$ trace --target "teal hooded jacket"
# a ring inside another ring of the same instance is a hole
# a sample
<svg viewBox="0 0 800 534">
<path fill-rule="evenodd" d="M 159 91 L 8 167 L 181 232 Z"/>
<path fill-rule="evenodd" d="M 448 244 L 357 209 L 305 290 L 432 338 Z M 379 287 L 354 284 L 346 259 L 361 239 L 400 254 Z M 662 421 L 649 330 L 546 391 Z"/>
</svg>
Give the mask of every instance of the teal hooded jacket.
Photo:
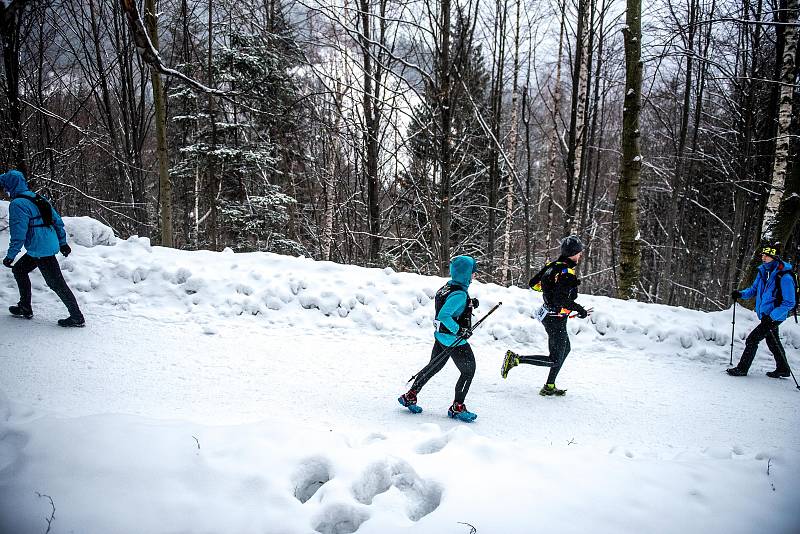
<svg viewBox="0 0 800 534">
<path fill-rule="evenodd" d="M 9 225 L 10 235 L 9 248 L 5 256 L 13 260 L 19 253 L 24 245 L 28 255 L 38 258 L 54 256 L 67 241 L 63 221 L 55 209 L 51 208 L 54 225 L 49 227 L 42 226 L 42 220 L 38 209 L 31 199 L 35 198 L 35 194 L 29 190 L 27 183 L 22 173 L 16 170 L 12 170 L 0 176 L 0 185 L 12 199 L 9 208 Z"/>
<path fill-rule="evenodd" d="M 458 338 L 457 334 L 459 326 L 456 320 L 464 311 L 468 296 L 467 291 L 472 279 L 472 275 L 477 269 L 477 262 L 470 256 L 457 256 L 451 259 L 449 267 L 451 278 L 446 284 L 463 288 L 463 290 L 456 290 L 451 293 L 435 318 L 452 334 L 437 331 L 434 335 L 436 340 L 446 347 L 452 346 Z M 462 339 L 455 346 L 467 345 L 467 340 Z"/>
</svg>

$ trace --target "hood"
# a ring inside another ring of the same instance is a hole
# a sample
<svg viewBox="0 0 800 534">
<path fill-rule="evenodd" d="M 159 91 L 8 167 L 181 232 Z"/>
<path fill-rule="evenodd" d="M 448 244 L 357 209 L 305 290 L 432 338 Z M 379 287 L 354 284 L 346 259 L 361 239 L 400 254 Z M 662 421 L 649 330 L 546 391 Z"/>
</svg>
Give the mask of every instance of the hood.
<svg viewBox="0 0 800 534">
<path fill-rule="evenodd" d="M 15 198 L 24 192 L 28 192 L 29 190 L 26 180 L 22 172 L 16 170 L 12 170 L 4 174 L 0 175 L 0 185 L 8 194 L 12 199 Z"/>
<path fill-rule="evenodd" d="M 457 256 L 451 259 L 449 268 L 451 277 L 454 282 L 465 287 L 468 287 L 471 281 L 471 274 L 477 271 L 477 262 L 470 256 Z"/>
</svg>

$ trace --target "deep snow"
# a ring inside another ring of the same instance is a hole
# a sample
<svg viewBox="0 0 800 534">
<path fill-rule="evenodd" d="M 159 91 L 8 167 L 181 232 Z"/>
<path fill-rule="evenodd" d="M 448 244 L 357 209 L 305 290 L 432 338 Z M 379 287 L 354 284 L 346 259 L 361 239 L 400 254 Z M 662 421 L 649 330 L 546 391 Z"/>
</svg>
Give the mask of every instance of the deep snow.
<svg viewBox="0 0 800 534">
<path fill-rule="evenodd" d="M 589 321 L 570 320 L 573 348 L 557 383 L 570 390 L 565 398 L 542 398 L 537 394 L 547 370 L 520 365 L 503 381 L 498 373 L 504 351 L 543 352 L 547 337 L 531 315 L 541 301 L 534 292 L 476 282 L 470 292 L 481 300 L 478 317 L 500 300 L 504 304 L 471 339 L 479 366 L 466 404 L 480 416 L 472 426 L 445 417 L 457 373 L 450 363 L 419 395 L 424 412 L 413 416 L 395 402 L 411 375 L 428 361 L 432 336 L 433 294 L 445 279 L 272 255 L 174 251 L 152 246 L 144 239 L 115 240 L 96 220 L 65 218 L 76 247 L 61 265 L 87 316 L 88 328 L 67 331 L 53 325 L 65 311 L 37 274 L 33 275 L 35 318 L 30 321 L 0 316 L 0 533 L 46 532 L 52 499 L 56 509 L 50 532 L 113 533 L 197 532 L 326 533 L 446 532 L 526 533 L 541 529 L 571 532 L 795 532 L 800 529 L 800 440 L 796 412 L 800 394 L 791 380 L 771 380 L 762 373 L 775 365 L 763 347 L 748 378 L 727 377 L 732 310 L 710 313 L 589 296 L 578 299 L 597 311 Z M 797 368 L 800 328 L 788 320 L 781 329 L 791 364 Z M 735 359 L 756 317 L 740 307 L 737 311 Z M 9 270 L 0 271 L 0 303 L 14 304 L 18 294 Z M 0 203 L 0 253 L 9 239 L 3 223 L 5 203 Z"/>
</svg>

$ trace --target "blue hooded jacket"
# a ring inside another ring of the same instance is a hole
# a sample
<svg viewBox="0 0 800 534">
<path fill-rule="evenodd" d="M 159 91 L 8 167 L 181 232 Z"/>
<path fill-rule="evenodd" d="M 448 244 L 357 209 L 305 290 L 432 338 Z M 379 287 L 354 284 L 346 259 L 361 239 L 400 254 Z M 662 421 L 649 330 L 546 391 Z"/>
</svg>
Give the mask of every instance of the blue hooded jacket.
<svg viewBox="0 0 800 534">
<path fill-rule="evenodd" d="M 757 275 L 752 285 L 748 288 L 741 291 L 742 299 L 756 298 L 755 309 L 759 320 L 768 314 L 774 321 L 784 321 L 795 305 L 795 291 L 794 282 L 791 275 L 775 276 L 779 271 L 791 271 L 792 265 L 776 258 L 774 261 L 764 263 L 758 267 Z M 780 278 L 782 297 L 781 306 L 775 307 L 776 282 Z"/>
<path fill-rule="evenodd" d="M 463 287 L 464 291 L 455 290 L 450 294 L 435 319 L 445 326 L 452 334 L 437 331 L 434 335 L 437 341 L 446 347 L 451 346 L 458 338 L 457 334 L 459 326 L 456 320 L 464 311 L 467 303 L 467 291 L 472 279 L 472 275 L 477 269 L 477 262 L 471 256 L 457 256 L 451 259 L 449 268 L 451 279 L 447 284 Z M 462 339 L 455 345 L 460 346 L 468 343 L 467 341 Z"/>
<path fill-rule="evenodd" d="M 46 227 L 42 226 L 42 219 L 38 209 L 31 199 L 35 198 L 35 194 L 30 191 L 22 173 L 16 170 L 12 170 L 0 176 L 0 186 L 8 193 L 12 200 L 9 206 L 9 218 L 10 240 L 6 257 L 13 260 L 24 246 L 28 255 L 38 258 L 54 256 L 67 241 L 63 221 L 55 209 L 51 207 L 54 226 Z"/>
</svg>

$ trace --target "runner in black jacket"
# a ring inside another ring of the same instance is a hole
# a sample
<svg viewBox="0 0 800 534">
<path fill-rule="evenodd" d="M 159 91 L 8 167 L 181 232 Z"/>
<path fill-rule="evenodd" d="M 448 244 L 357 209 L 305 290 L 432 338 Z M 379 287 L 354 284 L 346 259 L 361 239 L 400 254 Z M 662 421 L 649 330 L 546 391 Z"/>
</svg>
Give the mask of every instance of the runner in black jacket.
<svg viewBox="0 0 800 534">
<path fill-rule="evenodd" d="M 555 261 L 547 264 L 530 282 L 530 288 L 542 291 L 546 314 L 541 320 L 548 335 L 549 355 L 521 356 L 507 350 L 501 370 L 502 377 L 506 378 L 510 369 L 520 364 L 526 364 L 551 367 L 546 383 L 539 392 L 542 396 L 564 395 L 566 391 L 555 387 L 555 380 L 571 348 L 567 330 L 567 320 L 572 312 L 576 312 L 578 318 L 587 318 L 591 311 L 585 309 L 575 301 L 578 294 L 577 289 L 580 283 L 574 270 L 582 255 L 583 245 L 577 236 L 571 235 L 561 241 L 561 256 Z"/>
</svg>

